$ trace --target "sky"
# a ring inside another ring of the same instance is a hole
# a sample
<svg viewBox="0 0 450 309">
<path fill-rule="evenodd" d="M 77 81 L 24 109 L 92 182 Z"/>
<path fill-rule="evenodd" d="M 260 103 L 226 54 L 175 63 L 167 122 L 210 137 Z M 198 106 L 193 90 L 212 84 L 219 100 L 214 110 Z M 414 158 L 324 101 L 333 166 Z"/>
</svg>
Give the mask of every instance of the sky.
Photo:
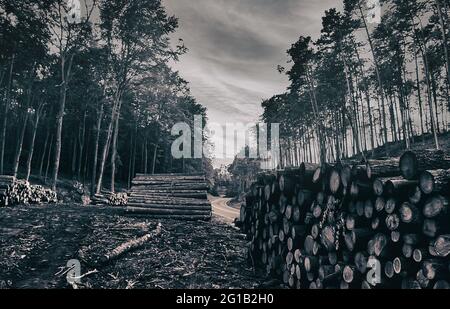
<svg viewBox="0 0 450 309">
<path fill-rule="evenodd" d="M 333 7 L 341 8 L 342 0 L 162 0 L 169 14 L 174 15 L 179 19 L 179 29 L 173 37 L 174 40 L 182 39 L 189 50 L 173 68 L 179 71 L 181 76 L 190 83 L 191 92 L 198 102 L 208 109 L 208 121 L 224 125 L 228 123 L 248 123 L 257 122 L 262 112 L 261 104 L 262 100 L 284 92 L 288 85 L 287 77 L 276 70 L 278 65 L 286 66 L 288 58 L 286 52 L 301 35 L 309 35 L 315 38 L 319 37 L 321 26 L 321 18 L 326 10 Z M 230 160 L 215 160 L 214 165 L 229 163 Z M 218 143 L 213 138 L 213 143 Z"/>
</svg>

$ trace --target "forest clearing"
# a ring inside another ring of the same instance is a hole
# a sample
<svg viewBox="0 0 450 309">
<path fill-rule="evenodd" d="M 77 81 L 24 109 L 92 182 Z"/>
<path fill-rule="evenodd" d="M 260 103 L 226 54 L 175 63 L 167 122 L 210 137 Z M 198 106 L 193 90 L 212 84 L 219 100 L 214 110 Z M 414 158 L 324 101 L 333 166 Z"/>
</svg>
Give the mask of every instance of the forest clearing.
<svg viewBox="0 0 450 309">
<path fill-rule="evenodd" d="M 171 220 L 146 219 L 123 216 L 123 209 L 67 205 L 5 208 L 0 209 L 0 244 L 2 251 L 0 258 L 0 288 L 72 288 L 66 278 L 67 269 L 66 264 L 70 259 L 78 259 L 81 263 L 81 275 L 97 270 L 83 278 L 77 288 L 145 288 L 154 289 L 183 288 L 187 289 L 198 288 L 224 289 L 233 288 L 255 288 L 265 281 L 262 277 L 256 276 L 246 261 L 245 246 L 246 241 L 237 230 L 214 219 L 210 222 L 197 221 L 191 222 Z M 142 247 L 129 253 L 114 261 L 103 263 L 101 258 L 120 244 L 144 235 L 155 228 L 160 221 L 162 228 L 162 234 Z"/>
<path fill-rule="evenodd" d="M 0 0 L 0 288 L 79 288 L 130 289 L 209 288 L 213 289 L 256 288 L 347 289 L 450 288 L 450 0 L 195 0 Z"/>
</svg>

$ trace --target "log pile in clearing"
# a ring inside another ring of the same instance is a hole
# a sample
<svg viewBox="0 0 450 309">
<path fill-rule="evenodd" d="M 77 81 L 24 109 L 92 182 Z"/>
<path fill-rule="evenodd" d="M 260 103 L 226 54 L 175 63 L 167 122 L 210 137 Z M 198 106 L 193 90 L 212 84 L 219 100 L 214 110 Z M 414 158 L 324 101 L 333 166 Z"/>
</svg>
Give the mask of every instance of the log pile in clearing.
<svg viewBox="0 0 450 309">
<path fill-rule="evenodd" d="M 25 204 L 35 204 L 58 203 L 56 192 L 39 185 L 32 185 L 28 182 L 19 180 L 12 176 L 0 176 L 0 206 L 11 206 Z"/>
<path fill-rule="evenodd" d="M 179 174 L 168 174 L 148 175 L 138 174 L 136 178 L 132 180 L 132 187 L 129 194 L 126 213 L 153 217 L 156 218 L 168 218 L 188 220 L 207 220 L 211 219 L 211 205 L 207 198 L 208 185 L 204 174 L 187 175 Z"/>
<path fill-rule="evenodd" d="M 100 194 L 95 194 L 91 199 L 91 203 L 92 205 L 103 206 L 109 205 L 110 206 L 126 206 L 128 203 L 128 194 L 123 192 L 112 193 L 110 192 L 103 192 Z"/>
<path fill-rule="evenodd" d="M 450 214 L 448 205 L 450 192 L 450 161 L 440 152 L 427 151 L 427 156 L 434 158 L 425 162 L 422 155 L 408 152 L 399 159 L 369 161 L 364 164 L 354 163 L 339 163 L 335 165 L 324 165 L 304 164 L 299 168 L 260 175 L 247 195 L 245 204 L 241 207 L 240 226 L 248 238 L 249 261 L 256 267 L 281 280 L 291 288 L 436 288 L 450 288 Z M 368 276 L 369 272 L 378 266 L 381 273 L 381 278 Z"/>
</svg>

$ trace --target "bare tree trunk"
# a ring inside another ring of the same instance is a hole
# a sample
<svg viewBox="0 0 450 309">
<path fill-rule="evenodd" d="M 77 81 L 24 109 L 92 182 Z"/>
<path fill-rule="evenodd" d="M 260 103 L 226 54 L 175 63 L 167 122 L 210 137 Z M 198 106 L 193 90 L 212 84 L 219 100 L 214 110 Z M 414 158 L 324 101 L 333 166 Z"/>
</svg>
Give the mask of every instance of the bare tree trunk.
<svg viewBox="0 0 450 309">
<path fill-rule="evenodd" d="M 361 16 L 368 40 L 373 58 L 375 66 L 375 70 L 377 78 L 378 84 L 379 96 L 383 110 L 382 116 L 383 120 L 383 124 L 384 128 L 387 128 L 386 124 L 385 109 L 385 107 L 383 85 L 379 68 L 379 65 L 377 57 L 376 57 L 372 39 L 369 32 L 368 27 L 362 7 L 360 1 L 358 0 L 358 5 Z M 388 148 L 387 144 L 388 142 L 387 129 L 385 129 L 384 132 L 384 137 L 386 145 L 385 147 L 386 151 L 387 156 L 388 154 Z"/>
<path fill-rule="evenodd" d="M 152 175 L 156 174 L 155 173 L 156 167 L 156 157 L 158 154 L 158 146 L 159 145 L 155 144 L 155 150 L 153 152 L 153 158 L 152 171 Z"/>
<path fill-rule="evenodd" d="M 447 77 L 447 82 L 449 86 L 450 84 L 450 68 L 449 61 L 450 63 L 448 48 L 447 38 L 444 20 L 442 12 L 442 7 L 440 1 L 441 0 L 436 0 L 433 2 L 435 2 L 439 19 L 443 44 L 444 53 Z"/>
<path fill-rule="evenodd" d="M 356 122 L 352 121 L 350 116 L 348 116 L 349 120 L 353 133 L 354 140 L 355 144 L 354 145 L 356 148 L 356 154 L 360 154 L 361 150 L 359 138 L 358 125 L 357 108 L 353 95 L 349 73 L 348 69 L 347 64 L 344 58 L 342 58 L 344 63 L 344 69 L 346 81 L 347 89 L 347 93 L 346 100 L 350 101 L 353 110 L 355 121 Z"/>
<path fill-rule="evenodd" d="M 20 161 L 20 159 L 23 147 L 23 142 L 26 130 L 26 129 L 29 116 L 28 110 L 24 115 L 24 119 L 22 127 L 20 132 L 15 155 L 14 159 L 13 168 L 13 177 L 17 177 L 18 170 Z"/>
<path fill-rule="evenodd" d="M 148 140 L 147 136 L 145 136 L 144 151 L 144 174 L 148 174 Z"/>
<path fill-rule="evenodd" d="M 136 124 L 135 131 L 134 140 L 133 153 L 133 157 L 131 178 L 133 178 L 135 176 L 136 170 L 136 154 L 137 150 L 138 134 L 137 126 Z M 131 182 L 130 185 L 131 187 Z"/>
<path fill-rule="evenodd" d="M 431 88 L 430 75 L 428 59 L 427 55 L 428 51 L 427 49 L 426 42 L 422 39 L 421 41 L 416 32 L 416 37 L 419 43 L 421 42 L 423 44 L 419 44 L 422 57 L 423 57 L 425 74 L 425 78 L 427 86 L 428 99 L 430 112 L 430 120 L 432 133 L 434 137 L 435 146 L 438 151 L 440 148 L 434 117 L 433 106 L 431 96 Z M 419 17 L 420 28 L 423 33 L 423 26 L 421 21 Z M 411 19 L 414 25 L 414 17 L 411 15 Z"/>
<path fill-rule="evenodd" d="M 438 105 L 437 88 L 436 81 L 433 74 L 431 72 L 431 81 L 433 100 L 435 108 L 435 110 L 434 108 L 436 119 L 436 128 L 438 133 L 442 133 L 441 132 L 439 121 L 439 109 Z"/>
<path fill-rule="evenodd" d="M 84 159 L 83 178 L 83 185 L 86 185 L 86 179 L 88 175 L 88 167 L 89 163 L 88 161 L 90 149 L 91 137 L 91 128 L 89 128 L 87 135 L 88 137 L 86 145 L 85 157 Z"/>
<path fill-rule="evenodd" d="M 76 170 L 77 152 L 78 139 L 75 133 L 73 134 L 72 147 L 72 157 L 71 155 L 72 160 L 71 165 L 71 169 L 72 179 L 76 178 L 75 177 Z"/>
<path fill-rule="evenodd" d="M 108 126 L 107 134 L 105 144 L 103 148 L 100 164 L 99 175 L 97 183 L 96 192 L 98 194 L 102 193 L 101 192 L 103 180 L 105 165 L 107 158 L 112 136 L 113 126 L 115 122 L 116 117 L 119 117 L 121 107 L 122 91 L 119 86 L 116 92 L 113 106 L 111 114 L 111 118 L 110 122 Z"/>
<path fill-rule="evenodd" d="M 83 160 L 83 154 L 85 142 L 86 126 L 87 111 L 85 109 L 83 116 L 82 126 L 81 126 L 78 139 L 79 143 L 78 148 L 79 152 L 78 157 L 79 158 L 77 170 L 77 177 L 80 182 L 81 180 L 81 173 Z"/>
<path fill-rule="evenodd" d="M 4 164 L 5 148 L 6 136 L 7 122 L 9 110 L 11 99 L 11 95 L 12 79 L 15 61 L 15 54 L 13 54 L 10 64 L 9 72 L 8 83 L 6 91 L 6 97 L 4 113 L 2 126 L 1 139 L 0 162 L 0 175 L 4 174 Z"/>
<path fill-rule="evenodd" d="M 47 150 L 50 134 L 50 129 L 48 124 L 47 126 L 47 131 L 45 140 L 42 155 L 40 161 L 39 170 L 39 174 L 38 172 L 39 177 L 43 177 L 42 176 L 44 161 Z"/>
<path fill-rule="evenodd" d="M 415 61 L 416 81 L 417 92 L 419 109 L 419 114 L 421 131 L 421 135 L 423 136 L 425 132 L 424 128 L 423 117 L 423 111 L 421 94 L 421 90 L 419 74 L 419 68 L 418 63 L 417 50 L 415 50 L 414 55 Z"/>
<path fill-rule="evenodd" d="M 63 121 L 65 109 L 69 79 L 70 77 L 74 54 L 71 54 L 66 70 L 66 61 L 65 56 L 61 56 L 61 70 L 62 82 L 61 86 L 60 95 L 59 109 L 56 120 L 55 149 L 54 163 L 53 167 L 52 184 L 52 189 L 56 192 L 56 187 L 58 176 L 60 161 L 62 142 L 62 135 Z"/>
<path fill-rule="evenodd" d="M 30 148 L 27 161 L 27 167 L 25 180 L 28 181 L 31 174 L 31 169 L 34 151 L 35 144 L 35 140 L 38 127 L 40 119 L 41 111 L 43 104 L 43 99 L 39 105 L 39 106 L 35 112 L 35 118 L 33 128 L 32 136 L 30 146 Z"/>
<path fill-rule="evenodd" d="M 324 138 L 323 125 L 320 116 L 317 99 L 315 89 L 314 83 L 312 78 L 312 74 L 310 73 L 308 67 L 307 70 L 307 76 L 309 87 L 310 97 L 313 110 L 316 124 L 315 127 L 319 145 L 320 160 L 321 164 L 326 162 L 326 150 Z"/>
<path fill-rule="evenodd" d="M 129 153 L 128 172 L 128 182 L 127 180 L 128 189 L 132 188 L 131 187 L 132 177 L 132 168 L 134 152 L 134 146 L 135 140 L 134 142 L 135 136 L 133 131 L 130 135 L 130 144 Z"/>
<path fill-rule="evenodd" d="M 117 116 L 115 122 L 114 134 L 112 142 L 111 157 L 111 186 L 110 188 L 112 193 L 115 193 L 115 179 L 116 167 L 117 147 L 118 138 L 119 126 L 119 116 Z"/>
<path fill-rule="evenodd" d="M 23 142 L 28 122 L 29 114 L 29 108 L 31 107 L 33 99 L 33 95 L 32 90 L 33 84 L 34 68 L 32 68 L 30 74 L 30 79 L 29 84 L 30 82 L 27 92 L 27 101 L 26 105 L 24 109 L 24 120 L 20 133 L 13 164 L 13 176 L 17 178 L 17 175 L 20 163 L 20 159 L 22 152 L 23 146 Z"/>
<path fill-rule="evenodd" d="M 52 133 L 50 141 L 49 150 L 47 158 L 47 162 L 45 174 L 45 183 L 47 183 L 49 169 L 50 163 L 50 159 L 52 155 L 53 145 L 54 136 Z"/>
<path fill-rule="evenodd" d="M 426 77 L 427 87 L 429 106 L 430 120 L 431 123 L 432 133 L 434 137 L 436 149 L 440 150 L 440 147 L 438 139 L 436 125 L 434 117 L 434 111 L 432 99 L 432 94 L 431 85 L 428 66 L 428 62 L 426 54 L 424 53 L 423 55 L 424 59 L 425 73 Z"/>
<path fill-rule="evenodd" d="M 98 158 L 99 147 L 99 143 L 101 131 L 101 124 L 103 116 L 104 110 L 104 105 L 102 101 L 97 117 L 97 121 L 95 131 L 96 136 L 95 137 L 94 155 L 93 160 L 91 184 L 91 195 L 94 195 L 95 191 L 96 181 L 96 177 Z"/>
</svg>

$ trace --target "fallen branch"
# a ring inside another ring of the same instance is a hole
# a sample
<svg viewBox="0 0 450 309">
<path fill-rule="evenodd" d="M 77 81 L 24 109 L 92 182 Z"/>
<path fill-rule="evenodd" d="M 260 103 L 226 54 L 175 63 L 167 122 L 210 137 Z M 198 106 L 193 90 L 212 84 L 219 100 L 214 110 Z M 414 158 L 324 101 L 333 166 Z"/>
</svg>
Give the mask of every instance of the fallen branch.
<svg viewBox="0 0 450 309">
<path fill-rule="evenodd" d="M 113 260 L 130 251 L 138 248 L 142 246 L 149 241 L 154 238 L 160 235 L 162 227 L 161 223 L 159 223 L 156 229 L 150 233 L 140 238 L 129 241 L 124 243 L 117 247 L 109 253 L 105 255 L 105 262 Z"/>
</svg>

